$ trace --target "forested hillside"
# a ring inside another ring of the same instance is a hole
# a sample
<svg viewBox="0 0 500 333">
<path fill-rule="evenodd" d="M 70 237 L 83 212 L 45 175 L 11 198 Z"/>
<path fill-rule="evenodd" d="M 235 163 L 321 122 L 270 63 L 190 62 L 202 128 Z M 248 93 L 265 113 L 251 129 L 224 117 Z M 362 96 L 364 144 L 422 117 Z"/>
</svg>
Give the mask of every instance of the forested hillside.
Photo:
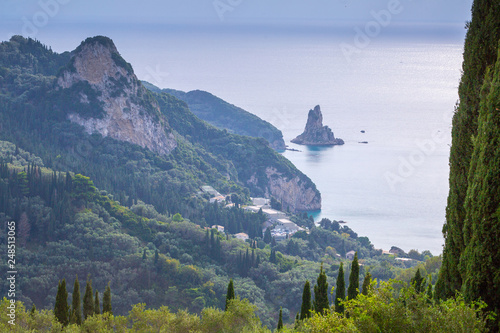
<svg viewBox="0 0 500 333">
<path fill-rule="evenodd" d="M 274 149 L 283 150 L 286 148 L 281 131 L 269 123 L 248 112 L 229 103 L 207 92 L 198 90 L 187 92 L 171 89 L 160 89 L 146 82 L 145 86 L 149 89 L 156 92 L 165 92 L 187 103 L 191 111 L 199 118 L 219 128 L 226 129 L 233 133 L 254 137 L 260 137 L 266 139 Z"/>
<path fill-rule="evenodd" d="M 285 241 L 265 243 L 261 235 L 253 234 L 253 242 L 244 242 L 218 232 L 214 229 L 203 229 L 200 225 L 224 224 L 232 234 L 242 230 L 249 233 L 265 219 L 262 214 L 245 212 L 240 207 L 224 208 L 206 202 L 199 208 L 204 217 L 203 222 L 187 220 L 180 215 L 168 216 L 158 213 L 154 206 L 133 199 L 129 207 L 123 207 L 111 194 L 96 188 L 92 180 L 84 175 L 66 172 L 62 173 L 44 167 L 43 160 L 7 142 L 0 142 L 0 156 L 3 161 L 0 167 L 0 218 L 3 225 L 10 221 L 15 221 L 18 229 L 18 269 L 23 272 L 19 285 L 19 299 L 29 306 L 36 305 L 38 309 L 53 307 L 58 281 L 65 279 L 72 282 L 77 275 L 82 278 L 90 274 L 95 288 L 102 292 L 109 282 L 113 291 L 113 308 L 115 314 L 124 315 L 137 303 L 145 303 L 149 309 L 167 305 L 171 310 L 186 309 L 197 314 L 206 307 L 223 308 L 227 282 L 233 277 L 237 294 L 257 306 L 257 313 L 263 323 L 272 326 L 277 322 L 276 311 L 281 306 L 285 309 L 284 320 L 290 323 L 299 309 L 302 289 L 305 280 L 314 280 L 319 270 L 319 261 L 324 262 L 329 282 L 332 286 L 338 273 L 340 261 L 336 254 L 337 250 L 344 256 L 347 251 L 356 250 L 364 266 L 361 270 L 360 280 L 368 266 L 373 277 L 384 280 L 397 277 L 408 282 L 417 267 L 405 271 L 406 266 L 392 256 L 384 256 L 372 246 L 366 237 L 360 237 L 347 227 L 342 227 L 336 222 L 324 220 L 321 228 L 312 228 L 310 234 L 302 232 Z M 440 262 L 439 257 L 431 257 L 427 254 L 426 263 L 419 266 L 425 276 L 430 275 L 435 281 Z M 297 223 L 308 224 L 310 219 L 295 217 Z M 3 281 L 0 288 L 3 294 L 8 288 L 8 281 Z M 5 243 L 5 228 L 0 242 Z"/>
</svg>

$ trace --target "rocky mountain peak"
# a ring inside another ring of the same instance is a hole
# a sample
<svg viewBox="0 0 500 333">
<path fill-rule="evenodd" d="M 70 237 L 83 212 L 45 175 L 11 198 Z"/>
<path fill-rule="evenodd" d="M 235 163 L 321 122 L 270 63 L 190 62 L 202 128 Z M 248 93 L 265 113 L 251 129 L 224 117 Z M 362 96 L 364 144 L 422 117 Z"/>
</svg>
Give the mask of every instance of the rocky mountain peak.
<svg viewBox="0 0 500 333">
<path fill-rule="evenodd" d="M 308 114 L 308 118 L 304 132 L 301 135 L 290 141 L 297 144 L 306 145 L 344 145 L 344 140 L 335 137 L 331 129 L 327 126 L 323 126 L 323 119 L 321 110 L 318 104 L 314 109 L 310 110 Z"/>
<path fill-rule="evenodd" d="M 122 58 L 112 40 L 102 36 L 88 38 L 76 49 L 72 53 L 72 57 L 69 64 L 59 75 L 57 81 L 59 89 L 65 89 L 73 96 L 77 96 L 81 104 L 94 105 L 92 112 L 84 113 L 80 112 L 78 107 L 68 110 L 68 119 L 83 126 L 89 134 L 96 132 L 104 136 L 109 136 L 118 140 L 134 143 L 160 154 L 169 154 L 176 146 L 176 141 L 167 122 L 161 114 L 159 104 L 142 85 L 133 72 L 132 66 Z"/>
</svg>

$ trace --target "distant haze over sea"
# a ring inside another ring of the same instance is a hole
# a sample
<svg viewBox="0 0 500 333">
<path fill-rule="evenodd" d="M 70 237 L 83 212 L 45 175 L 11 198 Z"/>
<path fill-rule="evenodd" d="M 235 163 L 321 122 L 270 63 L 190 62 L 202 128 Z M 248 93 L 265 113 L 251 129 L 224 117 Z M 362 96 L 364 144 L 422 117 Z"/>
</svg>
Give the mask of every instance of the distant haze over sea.
<svg viewBox="0 0 500 333">
<path fill-rule="evenodd" d="M 232 29 L 206 28 L 195 26 L 121 27 L 114 25 L 75 26 L 62 30 L 49 25 L 35 37 L 59 52 L 76 48 L 87 36 L 106 35 L 112 38 L 124 58 L 131 63 L 138 77 L 163 88 L 172 88 L 187 91 L 197 89 L 206 90 L 265 119 L 283 131 L 286 143 L 302 152 L 287 152 L 283 154 L 315 182 L 323 197 L 323 210 L 315 213 L 316 221 L 324 217 L 347 221 L 349 226 L 361 236 L 368 236 L 376 248 L 389 249 L 393 244 L 404 249 L 430 250 L 434 254 L 441 254 L 443 241 L 442 234 L 448 190 L 448 163 L 451 123 L 459 83 L 465 30 L 462 25 L 391 25 L 380 29 L 379 33 L 361 43 L 353 28 L 365 29 L 365 23 L 319 24 L 291 28 L 286 26 L 269 27 L 237 26 Z M 325 124 L 332 128 L 336 136 L 345 140 L 345 145 L 327 148 L 297 146 L 288 142 L 303 131 L 309 109 L 320 104 Z M 354 46 L 355 52 L 347 56 L 345 46 Z"/>
</svg>

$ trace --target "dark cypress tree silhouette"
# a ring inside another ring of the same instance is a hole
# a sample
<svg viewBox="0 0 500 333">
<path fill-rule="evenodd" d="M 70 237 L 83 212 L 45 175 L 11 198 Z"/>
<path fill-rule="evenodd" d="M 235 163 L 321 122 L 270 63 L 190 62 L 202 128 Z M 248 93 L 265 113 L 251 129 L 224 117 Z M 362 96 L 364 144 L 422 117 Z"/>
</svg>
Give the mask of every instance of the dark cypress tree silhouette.
<svg viewBox="0 0 500 333">
<path fill-rule="evenodd" d="M 357 297 L 359 288 L 359 267 L 357 253 L 356 251 L 354 258 L 352 262 L 350 276 L 349 275 L 349 279 L 348 294 L 347 292 L 348 299 L 354 299 Z"/>
<path fill-rule="evenodd" d="M 279 318 L 277 328 L 278 332 L 279 331 L 283 328 L 282 311 L 282 309 L 280 306 Z"/>
<path fill-rule="evenodd" d="M 159 253 L 157 249 L 155 251 L 154 264 L 156 265 L 158 263 L 159 257 Z"/>
<path fill-rule="evenodd" d="M 225 307 L 225 311 L 227 311 L 231 300 L 233 300 L 235 297 L 234 286 L 233 281 L 234 280 L 230 279 L 227 290 Z"/>
<path fill-rule="evenodd" d="M 142 259 L 145 260 L 147 259 L 147 255 L 146 248 L 144 248 L 143 253 Z"/>
<path fill-rule="evenodd" d="M 100 314 L 100 306 L 99 295 L 98 290 L 95 291 L 94 306 L 94 314 Z"/>
<path fill-rule="evenodd" d="M 91 317 L 94 313 L 94 304 L 92 288 L 92 282 L 90 279 L 90 275 L 87 279 L 84 297 L 83 300 L 83 313 L 85 321 L 90 315 Z"/>
<path fill-rule="evenodd" d="M 272 263 L 276 263 L 277 262 L 276 257 L 276 251 L 272 249 L 271 250 L 270 259 L 268 260 Z"/>
<path fill-rule="evenodd" d="M 67 301 L 68 294 L 67 292 L 65 279 L 63 279 L 62 282 L 59 282 L 58 287 L 55 303 L 54 312 L 55 317 L 59 322 L 65 326 L 69 324 L 69 307 Z"/>
<path fill-rule="evenodd" d="M 82 313 L 81 302 L 80 287 L 78 279 L 78 276 L 76 276 L 74 284 L 73 292 L 72 297 L 72 306 L 71 315 L 73 319 L 75 320 L 71 322 L 76 324 L 81 325 L 82 323 Z"/>
<path fill-rule="evenodd" d="M 316 312 L 321 314 L 325 314 L 329 311 L 328 288 L 328 284 L 326 274 L 323 269 L 323 263 L 321 264 L 320 273 L 318 277 L 316 285 L 314 287 L 314 292 L 315 298 L 313 304 Z"/>
<path fill-rule="evenodd" d="M 427 289 L 427 298 L 429 303 L 432 303 L 433 299 L 433 287 L 431 282 L 433 281 L 429 281 L 429 283 Z"/>
<path fill-rule="evenodd" d="M 340 264 L 340 265 L 336 286 L 335 307 L 335 311 L 338 313 L 344 313 L 344 306 L 341 302 L 345 300 L 345 285 L 344 276 L 343 263 Z"/>
<path fill-rule="evenodd" d="M 110 284 L 108 283 L 103 295 L 103 314 L 106 313 L 113 314 L 112 309 L 111 299 L 111 295 Z"/>
<path fill-rule="evenodd" d="M 371 276 L 370 272 L 367 272 L 365 275 L 362 287 L 362 289 L 361 293 L 366 296 L 368 295 L 371 290 Z"/>
<path fill-rule="evenodd" d="M 33 317 L 35 316 L 36 312 L 36 306 L 34 302 L 33 305 L 30 311 L 30 316 Z"/>
<path fill-rule="evenodd" d="M 302 300 L 302 302 L 300 314 L 300 320 L 302 320 L 311 316 L 311 306 L 312 308 L 311 301 L 311 294 L 310 281 L 306 280 L 303 291 Z"/>
<path fill-rule="evenodd" d="M 424 291 L 425 289 L 425 279 L 421 276 L 420 271 L 420 269 L 417 269 L 417 270 L 414 277 L 411 279 L 411 283 L 417 293 L 420 293 Z"/>
<path fill-rule="evenodd" d="M 267 227 L 265 232 L 263 241 L 267 244 L 271 243 L 272 239 L 272 237 L 271 232 L 269 227 Z"/>
</svg>

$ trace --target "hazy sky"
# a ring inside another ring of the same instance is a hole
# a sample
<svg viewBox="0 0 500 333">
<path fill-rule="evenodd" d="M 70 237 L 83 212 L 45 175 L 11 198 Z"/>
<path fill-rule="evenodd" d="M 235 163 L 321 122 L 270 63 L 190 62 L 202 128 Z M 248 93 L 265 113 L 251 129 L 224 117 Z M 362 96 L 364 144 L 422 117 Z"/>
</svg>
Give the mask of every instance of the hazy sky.
<svg viewBox="0 0 500 333">
<path fill-rule="evenodd" d="M 115 22 L 144 23 L 221 23 L 275 22 L 320 21 L 324 20 L 335 21 L 341 20 L 360 21 L 371 19 L 371 11 L 377 12 L 399 3 L 400 12 L 391 19 L 395 21 L 414 22 L 437 22 L 461 24 L 470 19 L 471 0 L 278 0 L 118 0 L 1 0 L 0 11 L 3 23 L 2 28 L 7 24 L 9 29 L 18 29 L 27 21 L 42 23 L 47 22 L 87 22 L 91 21 L 111 24 Z"/>
</svg>

